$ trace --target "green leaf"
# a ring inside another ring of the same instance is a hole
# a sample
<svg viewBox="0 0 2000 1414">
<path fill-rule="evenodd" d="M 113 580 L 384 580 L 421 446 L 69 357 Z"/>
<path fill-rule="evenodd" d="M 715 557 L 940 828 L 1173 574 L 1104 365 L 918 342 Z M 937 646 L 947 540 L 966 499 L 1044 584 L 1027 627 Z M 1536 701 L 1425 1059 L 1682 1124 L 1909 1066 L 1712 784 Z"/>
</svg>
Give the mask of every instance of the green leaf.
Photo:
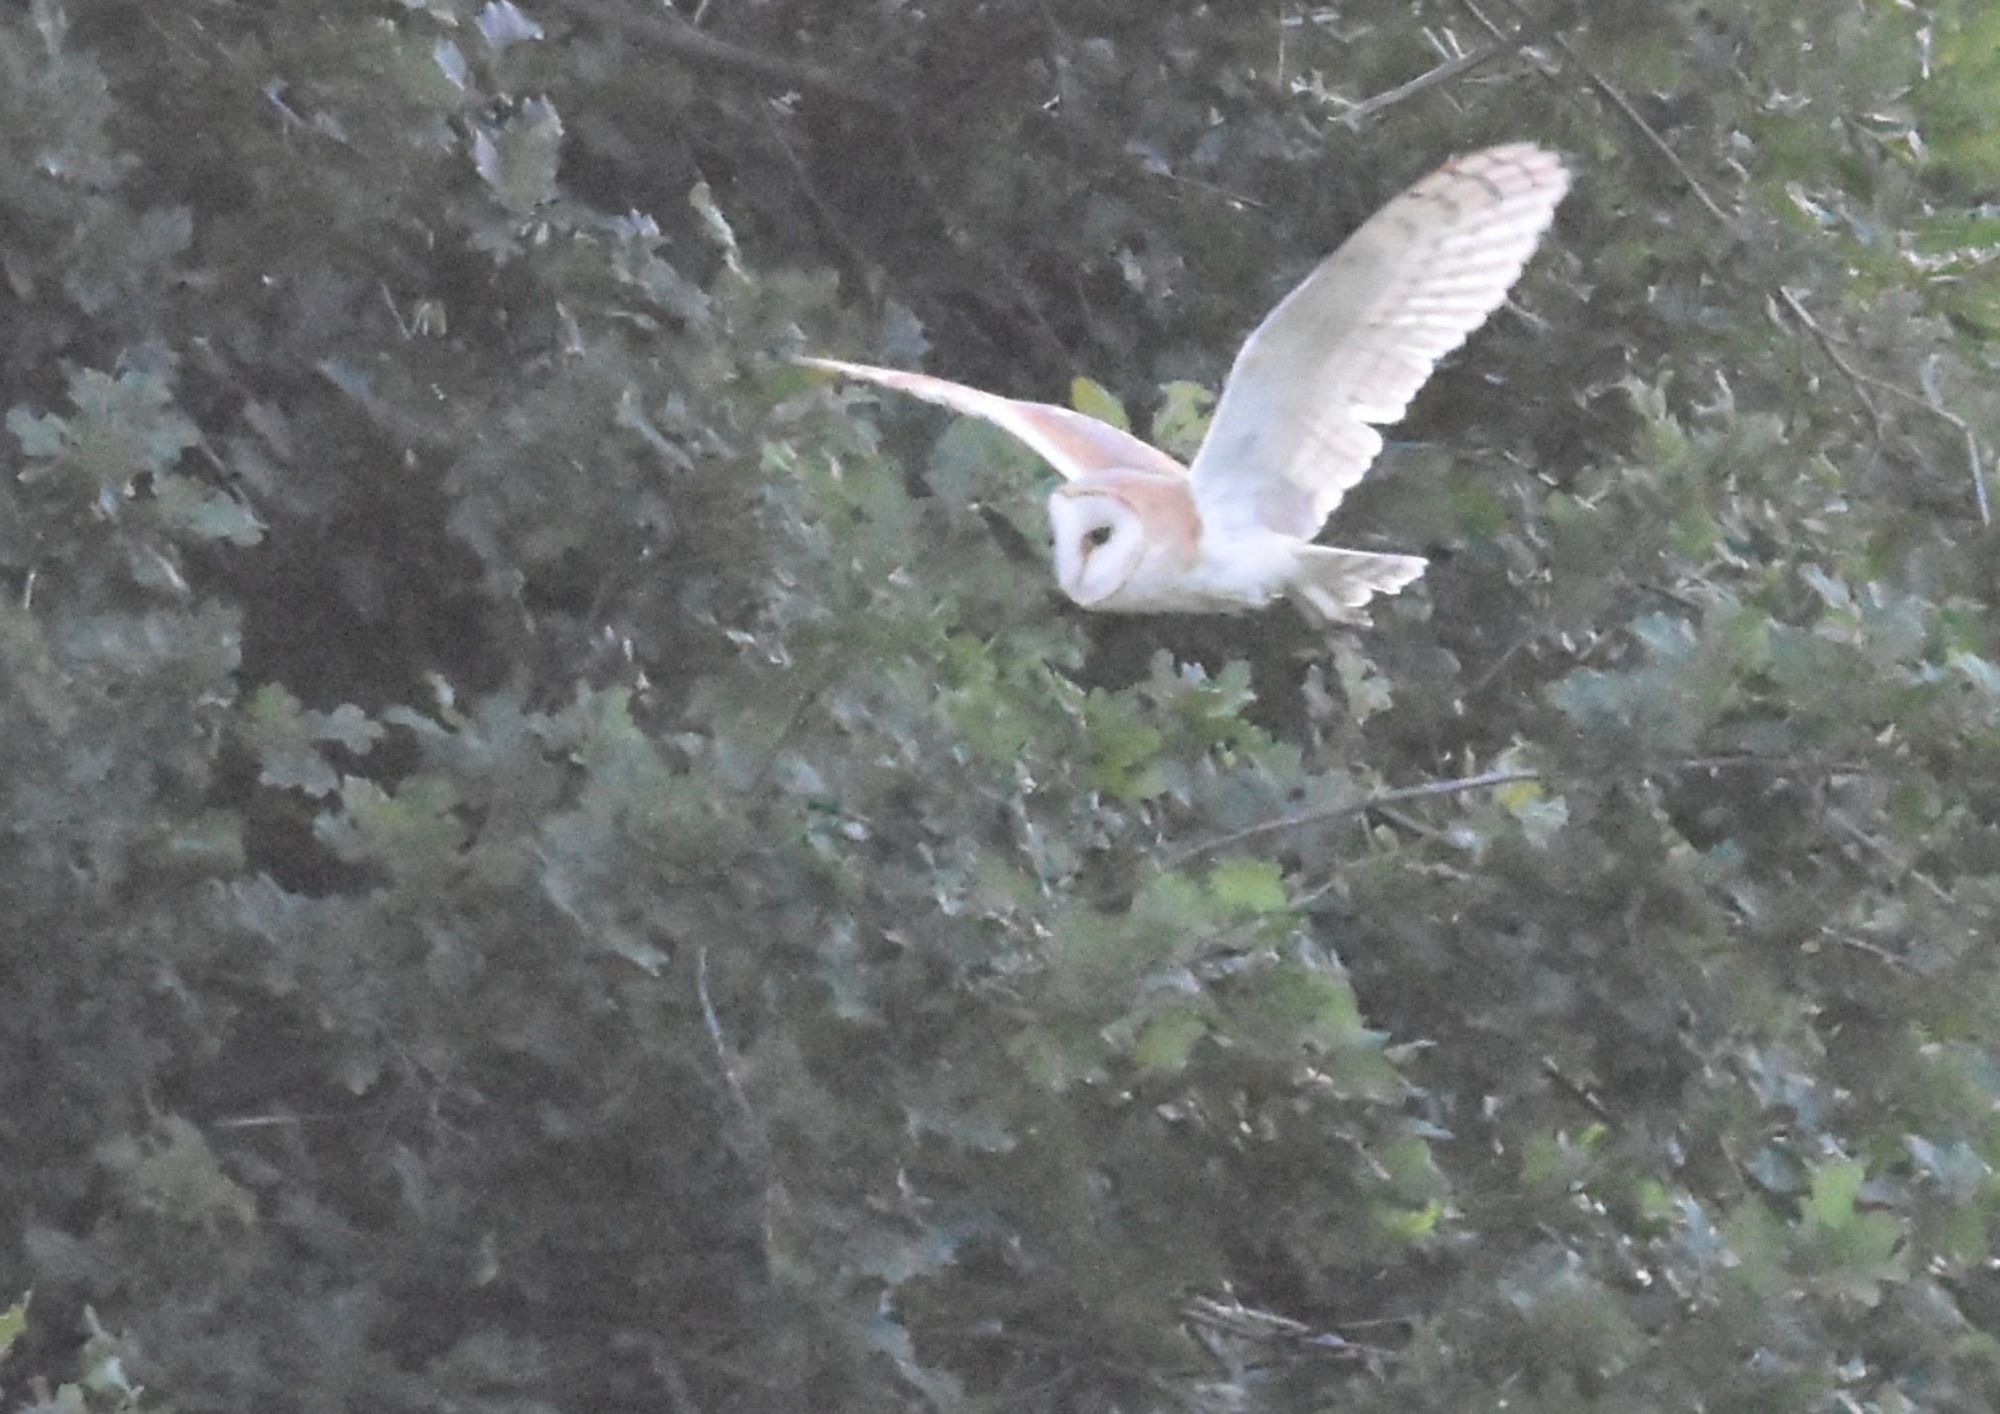
<svg viewBox="0 0 2000 1414">
<path fill-rule="evenodd" d="M 1217 396 L 1203 385 L 1187 381 L 1175 381 L 1162 385 L 1163 401 L 1152 421 L 1152 439 L 1155 445 L 1184 462 L 1191 461 L 1198 451 L 1209 425 L 1210 413 Z"/>
<path fill-rule="evenodd" d="M 1219 912 L 1211 906 L 1200 885 L 1184 874 L 1163 871 L 1145 880 L 1136 893 L 1128 916 L 1143 938 L 1174 940 L 1216 921 Z M 1161 956 L 1179 955 L 1180 949 L 1170 946 L 1153 949 L 1153 954 Z"/>
<path fill-rule="evenodd" d="M 173 407 L 170 388 L 161 373 L 140 369 L 129 370 L 115 377 L 87 367 L 71 372 L 68 392 L 75 411 L 68 417 L 37 417 L 18 407 L 9 412 L 8 423 L 32 463 L 21 475 L 27 483 L 63 476 L 80 481 L 93 502 L 106 509 L 129 493 L 134 482 L 144 475 L 162 476 L 200 437 L 195 425 Z"/>
<path fill-rule="evenodd" d="M 54 414 L 35 414 L 25 407 L 17 405 L 9 410 L 6 421 L 9 429 L 17 439 L 24 455 L 33 460 L 45 460 L 59 456 L 64 446 L 69 424 Z"/>
<path fill-rule="evenodd" d="M 1823 1163 L 1813 1171 L 1809 1196 L 1802 1206 L 1802 1213 L 1810 1221 L 1832 1233 L 1848 1228 L 1855 1218 L 1854 1203 L 1865 1177 L 1865 1170 L 1859 1162 L 1843 1159 Z"/>
<path fill-rule="evenodd" d="M 1176 1074 L 1186 1067 L 1195 1046 L 1210 1032 L 1209 1018 L 1200 1008 L 1182 1007 L 1161 1013 L 1149 1019 L 1141 1031 L 1132 1053 L 1134 1064 L 1145 1074 Z"/>
<path fill-rule="evenodd" d="M 1332 639 L 1331 648 L 1336 670 L 1350 714 L 1358 724 L 1394 706 L 1391 682 L 1379 672 L 1375 664 L 1346 635 Z"/>
<path fill-rule="evenodd" d="M 355 754 L 366 754 L 385 734 L 384 726 L 368 717 L 359 707 L 350 703 L 338 706 L 330 713 L 306 713 L 306 721 L 315 740 L 336 743 Z"/>
<path fill-rule="evenodd" d="M 281 684 L 269 683 L 257 689 L 246 704 L 247 738 L 259 765 L 259 781 L 276 789 L 297 789 L 316 796 L 332 795 L 339 787 L 339 775 L 318 751 L 308 716 L 297 699 Z"/>
<path fill-rule="evenodd" d="M 1432 1203 L 1415 1208 L 1403 1208 L 1388 1204 L 1375 1205 L 1371 1210 L 1378 1228 L 1387 1236 L 1397 1241 L 1414 1242 L 1429 1236 L 1445 1215 L 1445 1208 L 1440 1204 Z"/>
<path fill-rule="evenodd" d="M 1569 818 L 1568 805 L 1561 795 L 1550 796 L 1537 781 L 1519 781 L 1507 784 L 1495 791 L 1495 799 L 1520 823 L 1524 835 L 1536 848 L 1545 848 L 1567 825 Z"/>
<path fill-rule="evenodd" d="M 1253 914 L 1281 913 L 1290 906 L 1280 869 L 1275 863 L 1260 859 L 1238 858 L 1221 862 L 1208 875 L 1208 887 L 1216 902 L 1226 909 Z"/>
<path fill-rule="evenodd" d="M 306 710 L 282 684 L 268 683 L 257 689 L 245 706 L 246 736 L 259 764 L 261 783 L 280 789 L 298 789 L 315 796 L 330 795 L 339 788 L 339 774 L 319 749 L 319 743 L 333 742 L 358 755 L 367 753 L 384 734 L 384 728 L 352 704 L 345 704 L 330 713 Z"/>
<path fill-rule="evenodd" d="M 1074 409 L 1124 431 L 1130 431 L 1130 422 L 1122 403 L 1104 387 L 1091 379 L 1079 376 L 1073 380 L 1071 387 L 1071 404 Z"/>
<path fill-rule="evenodd" d="M 0 1362 L 4 1359 L 25 1328 L 32 1292 L 29 1292 L 12 1306 L 0 1311 Z"/>
<path fill-rule="evenodd" d="M 1850 1158 L 1837 1158 L 1812 1170 L 1812 1190 L 1804 1205 L 1805 1216 L 1831 1232 L 1836 1232 L 1854 1221 L 1854 1199 L 1860 1192 L 1867 1171 Z"/>
<path fill-rule="evenodd" d="M 392 792 L 363 777 L 348 776 L 341 781 L 339 809 L 322 813 L 315 822 L 315 834 L 348 863 L 375 863 L 400 876 L 448 868 L 465 843 L 465 826 L 458 817 L 456 793 L 451 781 L 441 776 L 419 775 L 404 778 Z"/>
<path fill-rule="evenodd" d="M 1442 1196 L 1448 1187 L 1431 1144 L 1416 1134 L 1403 1134 L 1394 1136 L 1374 1149 L 1375 1158 L 1400 1194 L 1411 1198 Z"/>
<path fill-rule="evenodd" d="M 155 503 L 162 520 L 168 527 L 185 532 L 203 540 L 219 540 L 244 547 L 258 544 L 263 538 L 264 526 L 244 503 L 224 492 L 206 487 L 188 476 L 168 475 L 158 479 L 155 486 Z"/>
<path fill-rule="evenodd" d="M 715 248 L 721 252 L 732 270 L 741 273 L 740 251 L 734 230 L 715 198 L 706 180 L 694 184 L 688 195 L 688 203 L 701 219 L 703 232 Z"/>
<path fill-rule="evenodd" d="M 1364 1028 L 1357 999 L 1344 978 L 1298 964 L 1283 964 L 1259 975 L 1252 988 L 1249 1013 L 1262 1033 L 1274 1043 L 1328 1048 L 1367 1042 L 1373 1034 Z"/>
<path fill-rule="evenodd" d="M 229 1177 L 201 1130 L 179 1115 L 161 1115 L 151 1133 L 141 1138 L 120 1134 L 101 1146 L 98 1157 L 118 1180 L 124 1201 L 132 1208 L 190 1226 L 206 1226 L 224 1219 L 247 1225 L 257 1217 L 255 1197 Z"/>
<path fill-rule="evenodd" d="M 484 125 L 475 130 L 473 156 L 475 168 L 505 209 L 518 218 L 554 200 L 564 127 L 554 106 L 541 98 L 522 103 L 519 109 L 496 124 Z"/>
</svg>

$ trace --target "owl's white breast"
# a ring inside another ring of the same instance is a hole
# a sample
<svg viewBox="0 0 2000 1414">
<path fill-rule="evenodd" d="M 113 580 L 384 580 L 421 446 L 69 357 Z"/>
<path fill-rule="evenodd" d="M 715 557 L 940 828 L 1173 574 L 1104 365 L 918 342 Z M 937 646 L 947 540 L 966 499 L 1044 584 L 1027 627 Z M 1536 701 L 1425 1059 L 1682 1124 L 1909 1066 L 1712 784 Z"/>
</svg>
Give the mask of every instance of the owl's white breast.
<svg viewBox="0 0 2000 1414">
<path fill-rule="evenodd" d="M 1120 612 L 1176 612 L 1237 613 L 1263 607 L 1283 593 L 1296 572 L 1301 541 L 1267 531 L 1257 530 L 1225 536 L 1203 535 L 1193 563 L 1151 546 L 1119 592 L 1096 607 Z"/>
<path fill-rule="evenodd" d="M 1302 540 L 1261 528 L 1246 528 L 1227 533 L 1207 528 L 1202 536 L 1200 558 L 1191 576 L 1197 591 L 1218 604 L 1227 604 L 1238 610 L 1261 607 L 1284 593 L 1297 571 Z"/>
</svg>

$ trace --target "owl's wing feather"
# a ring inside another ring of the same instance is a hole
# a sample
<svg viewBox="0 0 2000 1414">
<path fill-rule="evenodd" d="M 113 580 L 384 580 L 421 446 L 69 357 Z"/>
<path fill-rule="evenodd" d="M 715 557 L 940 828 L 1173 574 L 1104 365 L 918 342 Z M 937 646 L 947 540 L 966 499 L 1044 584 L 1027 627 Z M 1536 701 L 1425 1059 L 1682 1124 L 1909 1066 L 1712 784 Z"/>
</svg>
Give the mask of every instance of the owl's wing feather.
<svg viewBox="0 0 2000 1414">
<path fill-rule="evenodd" d="M 1128 433 L 1081 412 L 1054 405 L 1015 400 L 923 374 L 814 357 L 798 357 L 797 363 L 889 387 L 993 424 L 1020 440 L 1068 480 L 1107 470 L 1134 469 L 1185 477 L 1187 469 L 1174 459 Z"/>
<path fill-rule="evenodd" d="M 1372 462 L 1383 444 L 1374 426 L 1398 421 L 1441 357 L 1455 349 L 1498 307 L 1526 264 L 1570 182 L 1560 158 L 1530 144 L 1510 144 L 1455 158 L 1382 207 L 1278 305 L 1246 341 L 1232 368 L 1206 438 L 1192 464 L 1192 489 L 1206 524 L 1222 527 L 1263 527 L 1309 540 Z"/>
</svg>

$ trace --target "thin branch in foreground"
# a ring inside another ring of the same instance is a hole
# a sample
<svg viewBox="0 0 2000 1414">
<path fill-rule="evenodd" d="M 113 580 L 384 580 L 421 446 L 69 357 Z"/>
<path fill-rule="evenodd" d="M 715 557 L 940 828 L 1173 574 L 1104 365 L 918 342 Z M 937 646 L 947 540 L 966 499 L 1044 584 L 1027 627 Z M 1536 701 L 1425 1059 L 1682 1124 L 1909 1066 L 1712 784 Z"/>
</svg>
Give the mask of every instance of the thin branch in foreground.
<svg viewBox="0 0 2000 1414">
<path fill-rule="evenodd" d="M 725 1085 L 749 1129 L 750 1136 L 761 1144 L 761 1124 L 742 1084 L 732 1049 L 725 1038 L 709 988 L 707 949 L 705 945 L 697 948 L 696 963 L 697 994 L 705 1026 L 711 1041 Z"/>
<path fill-rule="evenodd" d="M 731 71 L 776 82 L 784 86 L 883 111 L 901 112 L 895 100 L 832 71 L 742 47 L 706 33 L 672 11 L 632 9 L 613 0 L 566 0 L 565 8 L 619 34 L 637 46 L 662 49 L 695 66 Z"/>
<path fill-rule="evenodd" d="M 1669 769 L 1680 771 L 1711 771 L 1723 769 L 1761 769 L 1775 772 L 1791 768 L 1806 768 L 1829 775 L 1860 775 L 1870 773 L 1871 769 L 1866 763 L 1847 761 L 1827 762 L 1800 755 L 1778 755 L 1749 752 L 1738 752 L 1707 756 L 1686 758 L 1669 763 Z"/>
<path fill-rule="evenodd" d="M 1445 62 L 1395 87 L 1352 104 L 1335 120 L 1357 129 L 1363 121 L 1424 92 L 1475 71 L 1518 50 L 1527 40 L 1498 40 L 1480 49 Z"/>
<path fill-rule="evenodd" d="M 1914 862 L 1902 859 L 1883 841 L 1865 830 L 1844 811 L 1836 806 L 1826 806 L 1826 816 L 1836 827 L 1862 847 L 1885 862 L 1893 872 L 1892 882 L 1899 885 L 1906 879 L 1913 879 L 1924 887 L 1935 899 L 1949 908 L 1953 903 L 1952 895 L 1933 878 L 1918 869 Z"/>
<path fill-rule="evenodd" d="M 1400 1350 L 1357 1342 L 1330 1330 L 1320 1330 L 1279 1313 L 1248 1307 L 1233 1299 L 1227 1302 L 1197 1295 L 1182 1307 L 1182 1314 L 1190 1323 L 1224 1336 L 1253 1342 L 1286 1344 L 1323 1350 L 1395 1358 L 1403 1354 Z M 1407 1325 L 1405 1320 L 1394 1324 Z"/>
<path fill-rule="evenodd" d="M 1966 420 L 1942 405 L 1932 376 L 1925 396 L 1858 368 L 1842 354 L 1833 335 L 1818 322 L 1792 290 L 1781 285 L 1777 291 L 1788 311 L 1812 337 L 1835 367 L 1850 381 L 1863 404 L 1875 419 L 1879 435 L 1882 417 L 1866 391 L 1875 388 L 1927 412 L 1955 428 L 1965 442 L 1972 483 L 1982 524 L 1991 527 L 1992 518 L 1983 465 L 1976 436 Z"/>
<path fill-rule="evenodd" d="M 821 231 L 836 247 L 859 287 L 865 288 L 868 274 L 876 265 L 859 243 L 850 235 L 843 220 L 822 194 L 809 169 L 792 145 L 775 113 L 767 109 L 763 115 L 766 126 L 790 168 L 811 209 L 818 218 Z"/>
<path fill-rule="evenodd" d="M 1270 835 L 1362 814 L 1377 808 L 1419 799 L 1447 796 L 1519 782 L 1542 779 L 1542 772 L 1530 769 L 1509 769 L 1382 791 L 1344 804 L 1277 818 L 1247 826 L 1174 853 L 1163 860 L 1163 867 L 1172 870 L 1215 852 Z"/>
<path fill-rule="evenodd" d="M 1876 944 L 1855 936 L 1839 932 L 1829 926 L 1822 926 L 1821 935 L 1836 945 L 1869 957 L 1898 972 L 1914 975 L 1917 971 L 1910 961 Z"/>
<path fill-rule="evenodd" d="M 1682 158 L 1647 121 L 1624 93 L 1589 66 L 1564 34 L 1552 30 L 1550 39 L 1578 74 L 1640 132 L 1673 169 L 1696 198 L 1718 222 L 1728 226 L 1732 220 Z M 1506 33 L 1480 9 L 1474 0 L 1460 0 L 1461 5 L 1498 40 Z M 1505 0 L 1509 7 L 1526 22 L 1532 22 L 1533 16 L 1519 0 Z"/>
<path fill-rule="evenodd" d="M 1512 768 L 1384 790 L 1342 804 L 1278 817 L 1240 828 L 1164 856 L 1160 867 L 1170 871 L 1224 849 L 1286 831 L 1323 824 L 1415 800 L 1444 797 L 1520 782 L 1546 780 L 1543 771 L 1525 768 Z M 1820 762 L 1805 757 L 1737 753 L 1687 758 L 1663 764 L 1659 769 L 1677 772 L 1732 769 L 1759 769 L 1775 771 L 1808 768 L 1832 774 L 1856 774 L 1868 771 L 1867 765 L 1850 762 Z"/>
<path fill-rule="evenodd" d="M 1541 1070 L 1557 1087 L 1601 1122 L 1609 1127 L 1618 1128 L 1619 1123 L 1616 1117 L 1588 1087 L 1565 1072 L 1551 1055 L 1543 1055 L 1540 1059 Z"/>
</svg>

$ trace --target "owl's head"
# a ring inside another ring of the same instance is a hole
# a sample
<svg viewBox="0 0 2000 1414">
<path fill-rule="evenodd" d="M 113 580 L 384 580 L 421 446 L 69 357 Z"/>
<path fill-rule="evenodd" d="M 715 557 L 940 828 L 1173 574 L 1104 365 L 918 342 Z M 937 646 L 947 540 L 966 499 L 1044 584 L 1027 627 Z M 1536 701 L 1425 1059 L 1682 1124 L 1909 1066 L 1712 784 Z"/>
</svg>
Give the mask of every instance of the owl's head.
<svg viewBox="0 0 2000 1414">
<path fill-rule="evenodd" d="M 1111 489 L 1079 482 L 1060 487 L 1049 498 L 1048 508 L 1053 532 L 1055 566 L 1060 587 L 1071 600 L 1086 608 L 1101 604 L 1129 583 L 1147 544 L 1146 527 L 1138 509 L 1124 496 Z"/>
</svg>

